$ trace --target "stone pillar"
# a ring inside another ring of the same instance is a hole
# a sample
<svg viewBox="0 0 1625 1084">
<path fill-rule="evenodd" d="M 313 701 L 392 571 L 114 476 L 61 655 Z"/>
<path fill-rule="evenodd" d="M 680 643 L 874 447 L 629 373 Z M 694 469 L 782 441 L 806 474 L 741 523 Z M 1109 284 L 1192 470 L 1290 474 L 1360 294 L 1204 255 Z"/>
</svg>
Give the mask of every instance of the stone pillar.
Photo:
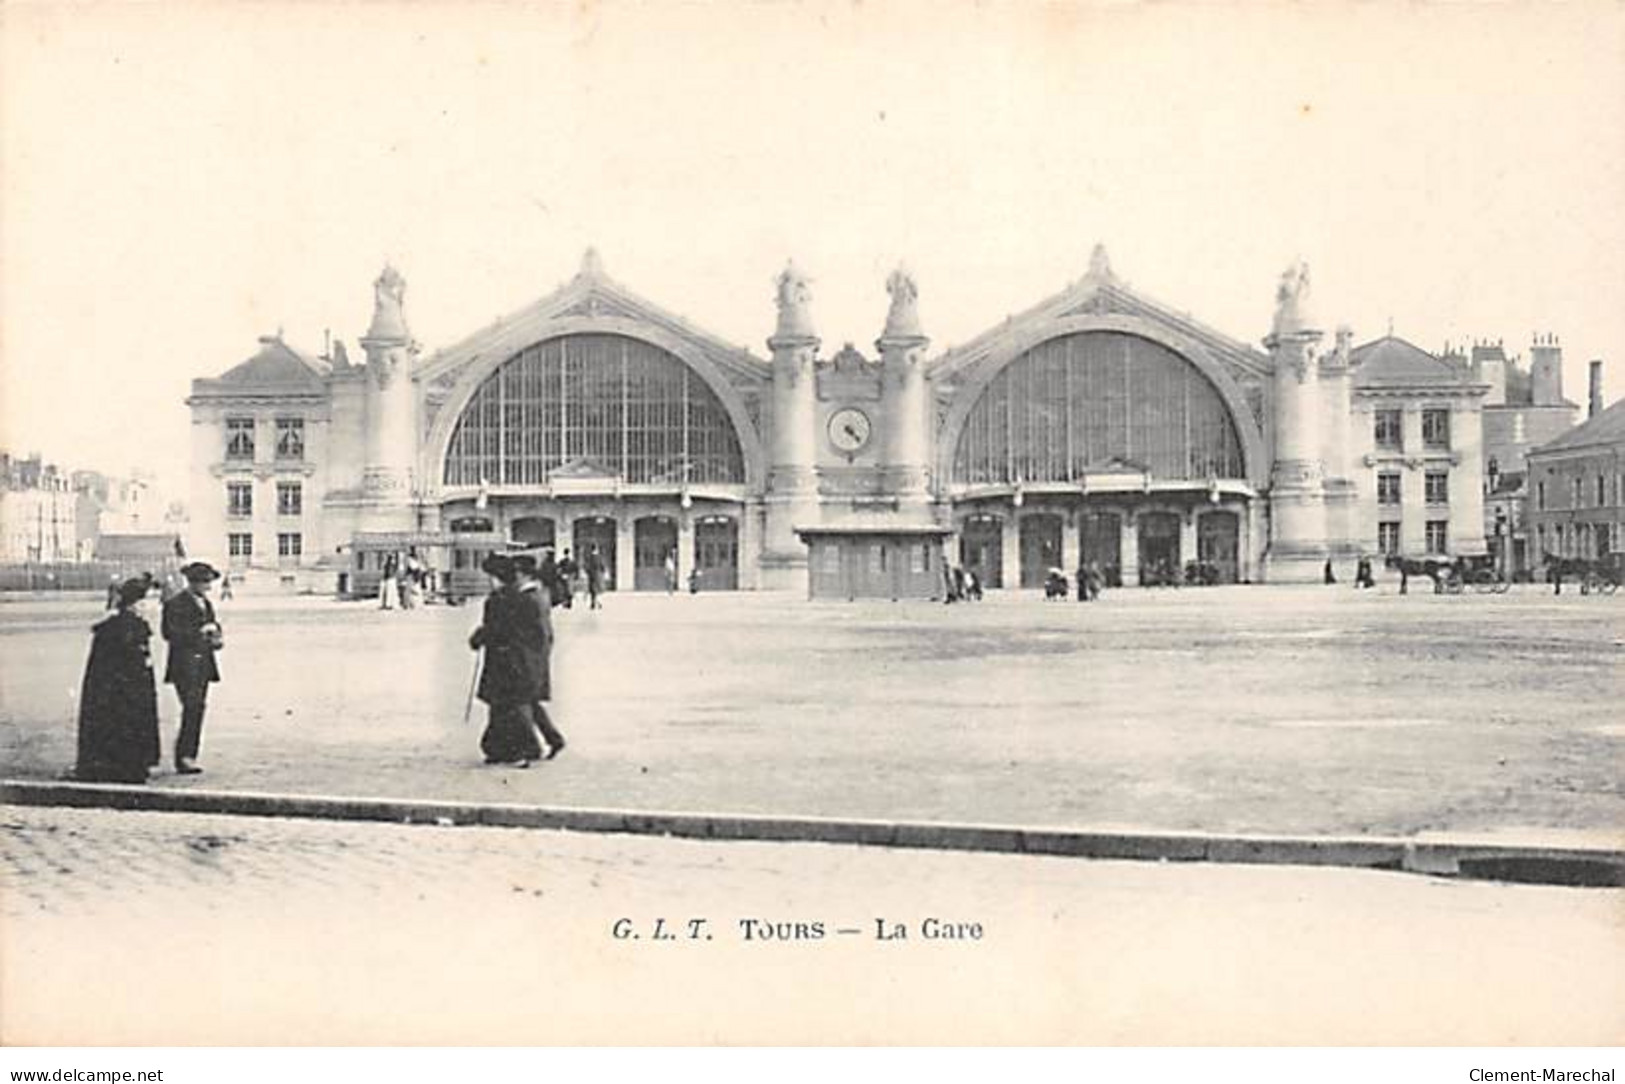
<svg viewBox="0 0 1625 1084">
<path fill-rule="evenodd" d="M 635 581 L 635 522 L 631 511 L 624 506 L 616 511 L 616 559 L 613 571 L 614 579 L 614 588 L 618 591 L 630 591 L 634 589 Z"/>
<path fill-rule="evenodd" d="M 387 266 L 375 283 L 375 310 L 369 330 L 360 341 L 366 355 L 365 429 L 366 433 L 361 526 L 366 530 L 408 530 L 414 526 L 414 468 L 417 452 L 417 395 L 411 368 L 418 349 L 407 328 L 403 312 L 405 281 L 396 270 Z"/>
<path fill-rule="evenodd" d="M 1061 555 L 1062 567 L 1070 577 L 1075 576 L 1081 560 L 1081 536 L 1077 510 L 1068 510 L 1062 513 L 1062 542 Z"/>
<path fill-rule="evenodd" d="M 794 532 L 797 526 L 816 525 L 819 519 L 816 464 L 816 357 L 820 342 L 811 321 L 809 281 L 791 264 L 778 276 L 778 324 L 767 344 L 772 353 L 773 397 L 771 464 L 766 498 L 767 520 L 761 563 L 763 588 L 804 592 L 808 589 L 807 547 Z"/>
<path fill-rule="evenodd" d="M 676 568 L 678 580 L 677 589 L 686 593 L 690 575 L 696 563 L 695 542 L 695 515 L 690 509 L 683 509 L 678 517 L 677 554 Z M 747 513 L 741 516 L 740 527 L 740 564 L 741 580 L 747 564 L 747 557 L 744 533 L 751 516 Z"/>
<path fill-rule="evenodd" d="M 1319 376 L 1322 392 L 1322 456 L 1326 472 L 1324 486 L 1328 551 L 1332 560 L 1352 564 L 1363 550 L 1358 521 L 1358 488 L 1351 434 L 1352 412 L 1351 329 L 1341 326 L 1336 333 L 1336 348 L 1320 358 Z"/>
<path fill-rule="evenodd" d="M 1139 555 L 1137 513 L 1133 507 L 1123 509 L 1121 516 L 1120 538 L 1121 580 L 1124 587 L 1139 585 L 1139 572 L 1138 559 Z"/>
<path fill-rule="evenodd" d="M 1452 457 L 1449 480 L 1450 526 L 1450 548 L 1453 555 L 1477 555 L 1486 553 L 1484 496 L 1482 474 L 1483 453 L 1482 414 L 1476 403 L 1453 405 L 1450 418 Z"/>
<path fill-rule="evenodd" d="M 1180 517 L 1180 544 L 1178 558 L 1176 562 L 1175 574 L 1183 579 L 1185 564 L 1197 560 L 1198 548 L 1198 518 L 1205 505 L 1184 510 Z"/>
<path fill-rule="evenodd" d="M 1315 345 L 1323 338 L 1306 311 L 1308 269 L 1302 264 L 1286 272 L 1278 292 L 1278 305 L 1272 333 L 1263 340 L 1274 365 L 1273 408 L 1275 457 L 1271 477 L 1271 535 L 1265 561 L 1265 577 L 1271 582 L 1319 582 L 1327 556 L 1324 469 L 1321 445 L 1321 398 Z"/>
<path fill-rule="evenodd" d="M 887 279 L 887 288 L 892 300 L 885 327 L 876 344 L 882 363 L 882 430 L 881 461 L 883 490 L 897 499 L 900 511 L 917 519 L 929 514 L 929 456 L 927 432 L 927 397 L 923 358 L 930 341 L 921 330 L 916 306 L 917 288 L 910 275 L 900 267 Z"/>
<path fill-rule="evenodd" d="M 1009 589 L 1018 589 L 1021 583 L 1020 570 L 1020 523 L 1021 511 L 1019 507 L 1012 506 L 1005 519 L 1005 528 L 1001 533 L 1001 543 L 1002 587 Z"/>
</svg>

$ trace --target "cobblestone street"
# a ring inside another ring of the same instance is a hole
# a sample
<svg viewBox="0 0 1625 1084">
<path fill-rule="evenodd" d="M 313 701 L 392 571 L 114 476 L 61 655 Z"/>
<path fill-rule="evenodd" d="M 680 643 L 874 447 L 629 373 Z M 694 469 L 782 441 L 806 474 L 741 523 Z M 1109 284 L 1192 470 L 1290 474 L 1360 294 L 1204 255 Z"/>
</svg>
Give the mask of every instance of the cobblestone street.
<svg viewBox="0 0 1625 1084">
<path fill-rule="evenodd" d="M 1601 1044 L 1625 1040 L 1625 968 L 1619 967 L 1625 892 L 1448 882 L 1377 872 L 1166 865 L 893 851 L 809 844 L 706 843 L 504 829 L 405 827 L 165 814 L 0 807 L 0 995 L 6 1043 L 210 1045 L 215 1044 L 730 1042 Z M 980 939 L 922 939 L 925 918 L 980 924 Z M 780 936 L 742 939 L 744 919 L 772 925 Z M 907 938 L 878 941 L 876 921 L 906 927 Z M 708 939 L 687 936 L 692 918 L 706 918 Z M 616 920 L 629 918 L 637 939 L 614 937 Z M 656 939 L 657 917 L 677 939 Z"/>
<path fill-rule="evenodd" d="M 315 599 L 242 599 L 223 604 L 225 681 L 212 692 L 202 760 L 209 771 L 193 781 L 163 774 L 155 786 L 633 808 L 1230 832 L 1406 834 L 1431 831 L 1548 837 L 1582 832 L 1616 843 L 1625 818 L 1625 730 L 1617 712 L 1625 687 L 1625 604 L 1618 598 L 1554 597 L 1532 586 L 1505 596 L 1398 596 L 1387 582 L 1380 590 L 1257 588 L 1110 592 L 1100 605 L 1044 604 L 1031 595 L 999 595 L 980 605 L 816 604 L 774 595 L 611 595 L 603 611 L 558 613 L 554 715 L 572 743 L 562 758 L 526 771 L 491 770 L 478 762 L 483 706 L 462 722 L 474 658 L 463 642 L 478 609 L 436 607 L 405 613 Z M 73 761 L 75 699 L 96 602 L 60 600 L 0 604 L 0 759 L 10 777 L 55 778 Z M 166 740 L 172 740 L 178 712 L 171 689 L 159 691 Z"/>
</svg>

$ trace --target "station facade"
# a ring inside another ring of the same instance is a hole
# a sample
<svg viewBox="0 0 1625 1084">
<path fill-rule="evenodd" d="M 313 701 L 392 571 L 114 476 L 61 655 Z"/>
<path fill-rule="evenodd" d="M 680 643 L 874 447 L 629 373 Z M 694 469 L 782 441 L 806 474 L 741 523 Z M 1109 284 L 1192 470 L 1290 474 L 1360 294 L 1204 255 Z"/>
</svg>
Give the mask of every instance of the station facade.
<svg viewBox="0 0 1625 1084">
<path fill-rule="evenodd" d="M 192 553 L 218 558 L 250 586 L 364 590 L 387 551 L 413 550 L 443 573 L 473 574 L 482 551 L 514 544 L 599 553 L 614 589 L 798 589 L 845 574 L 869 584 L 898 537 L 940 538 L 939 561 L 975 570 L 985 587 L 1039 587 L 1049 570 L 1097 564 L 1109 584 L 1155 584 L 1184 579 L 1193 568 L 1213 582 L 1310 581 L 1378 551 L 1483 553 L 1481 385 L 1469 371 L 1391 337 L 1357 348 L 1346 330 L 1328 337 L 1309 310 L 1307 270 L 1292 268 L 1277 285 L 1274 322 L 1258 348 L 1228 337 L 1129 287 L 1097 247 L 1081 280 L 956 348 L 932 355 L 912 277 L 895 271 L 873 354 L 849 343 L 826 355 L 807 279 L 790 265 L 777 277 L 776 316 L 765 357 L 717 339 L 611 279 L 590 250 L 572 281 L 524 310 L 429 354 L 408 331 L 403 278 L 387 268 L 374 285 L 374 316 L 353 362 L 341 344 L 315 357 L 268 336 L 255 356 L 217 377 L 193 381 Z M 919 582 L 932 549 L 898 544 L 902 582 Z M 842 555 L 827 569 L 809 567 L 812 551 Z"/>
</svg>

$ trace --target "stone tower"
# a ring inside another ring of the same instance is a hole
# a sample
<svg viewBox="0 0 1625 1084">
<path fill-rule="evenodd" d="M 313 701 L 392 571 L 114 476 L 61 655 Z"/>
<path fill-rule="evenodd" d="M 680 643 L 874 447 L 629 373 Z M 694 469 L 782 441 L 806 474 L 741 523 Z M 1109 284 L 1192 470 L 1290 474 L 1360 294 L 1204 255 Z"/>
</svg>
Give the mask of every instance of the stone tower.
<svg viewBox="0 0 1625 1084">
<path fill-rule="evenodd" d="M 810 282 L 791 262 L 776 279 L 778 316 L 775 333 L 766 341 L 772 355 L 772 446 L 766 505 L 766 527 L 761 565 L 764 589 L 807 591 L 807 548 L 795 533 L 795 527 L 816 525 L 820 519 L 816 467 L 816 359 L 820 343 L 812 322 Z"/>
<path fill-rule="evenodd" d="M 876 344 L 882 367 L 881 430 L 882 491 L 897 497 L 900 512 L 927 515 L 929 502 L 928 392 L 924 372 L 924 355 L 930 341 L 921 330 L 917 308 L 918 289 L 912 277 L 900 266 L 886 281 L 891 304 L 884 329 Z"/>
<path fill-rule="evenodd" d="M 1308 312 L 1309 279 L 1307 266 L 1301 263 L 1284 273 L 1277 295 L 1277 309 L 1271 334 L 1263 340 L 1273 362 L 1273 461 L 1269 499 L 1271 522 L 1264 569 L 1268 583 L 1319 582 L 1328 556 L 1324 478 L 1325 468 L 1321 438 L 1322 394 L 1316 348 L 1323 335 Z"/>
<path fill-rule="evenodd" d="M 1328 553 L 1335 561 L 1350 562 L 1357 560 L 1364 548 L 1357 509 L 1358 489 L 1350 435 L 1353 379 L 1352 330 L 1345 326 L 1337 329 L 1334 349 L 1319 358 L 1319 377 L 1321 389 L 1321 453 L 1325 474 L 1323 482 Z"/>
<path fill-rule="evenodd" d="M 365 424 L 366 428 L 362 528 L 366 530 L 410 530 L 415 524 L 414 508 L 417 410 L 417 398 L 411 363 L 419 350 L 406 325 L 403 309 L 405 281 L 398 271 L 387 265 L 374 284 L 375 306 L 370 327 L 360 342 L 366 354 Z"/>
</svg>

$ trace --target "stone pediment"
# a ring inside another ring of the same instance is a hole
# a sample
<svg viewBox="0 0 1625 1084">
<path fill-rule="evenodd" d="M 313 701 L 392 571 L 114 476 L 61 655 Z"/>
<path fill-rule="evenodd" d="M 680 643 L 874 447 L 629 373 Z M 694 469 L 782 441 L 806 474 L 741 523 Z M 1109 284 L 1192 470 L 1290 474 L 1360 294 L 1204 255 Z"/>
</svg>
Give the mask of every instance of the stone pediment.
<svg viewBox="0 0 1625 1084">
<path fill-rule="evenodd" d="M 645 328 L 657 339 L 674 340 L 712 364 L 730 384 L 740 389 L 764 387 L 772 380 L 769 362 L 700 328 L 632 292 L 606 275 L 600 260 L 590 251 L 579 273 L 556 291 L 422 359 L 415 373 L 433 393 L 449 389 L 470 366 L 495 364 L 548 337 L 596 329 L 635 335 Z"/>
<path fill-rule="evenodd" d="M 1270 372 L 1269 358 L 1258 350 L 1197 321 L 1188 314 L 1143 295 L 1116 276 L 1099 250 L 1087 275 L 1063 291 L 1016 315 L 941 356 L 933 366 L 932 377 L 942 386 L 972 381 L 979 369 L 993 359 L 1007 357 L 1012 343 L 1032 341 L 1049 327 L 1085 324 L 1092 319 L 1165 330 L 1174 339 L 1193 342 L 1241 384 Z"/>
</svg>

